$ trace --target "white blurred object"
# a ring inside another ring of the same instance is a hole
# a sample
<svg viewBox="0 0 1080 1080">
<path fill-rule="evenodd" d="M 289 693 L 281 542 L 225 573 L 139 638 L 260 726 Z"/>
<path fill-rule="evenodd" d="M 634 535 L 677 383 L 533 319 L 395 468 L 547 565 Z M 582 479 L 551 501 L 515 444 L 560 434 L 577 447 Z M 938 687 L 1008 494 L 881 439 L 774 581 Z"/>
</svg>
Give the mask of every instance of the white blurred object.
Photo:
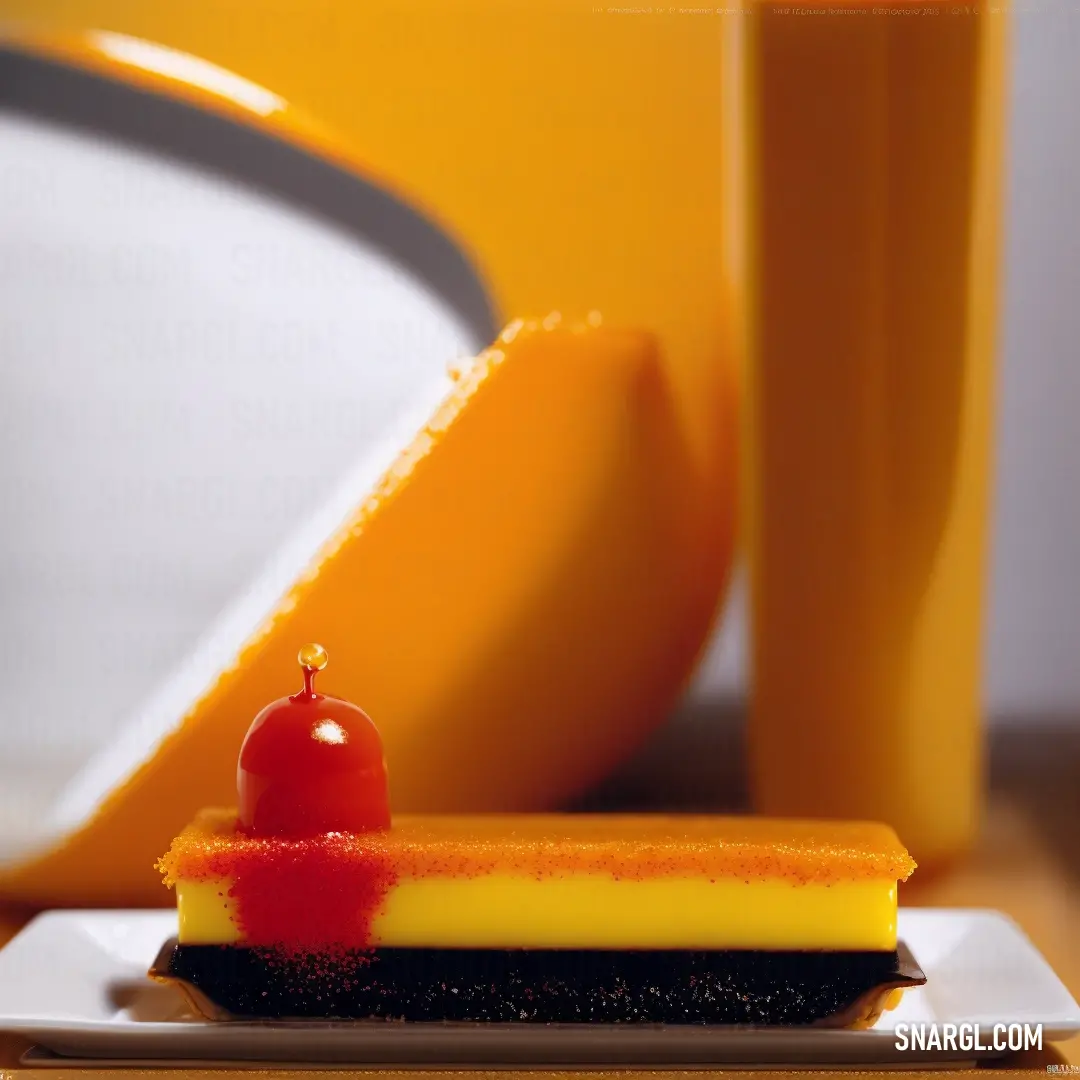
<svg viewBox="0 0 1080 1080">
<path fill-rule="evenodd" d="M 990 627 L 987 655 L 987 695 L 993 716 L 1051 714 L 1080 721 L 1080 454 L 1080 303 L 1080 224 L 1075 195 L 1080 188 L 1080 128 L 1075 119 L 1080 93 L 1080 69 L 1074 61 L 1080 48 L 1080 6 L 1067 0 L 1038 0 L 1015 5 L 1014 63 L 1010 125 L 1009 192 L 1002 365 L 999 387 L 998 462 Z"/>
<path fill-rule="evenodd" d="M 220 611 L 305 515 L 322 503 L 346 469 L 373 447 L 412 398 L 453 360 L 480 346 L 446 303 L 378 252 L 316 220 L 218 178 L 136 151 L 7 113 L 0 113 L 0 694 L 5 766 L 17 763 L 26 785 L 0 784 L 0 819 L 34 815 L 59 778 L 81 764 L 177 664 Z"/>
</svg>

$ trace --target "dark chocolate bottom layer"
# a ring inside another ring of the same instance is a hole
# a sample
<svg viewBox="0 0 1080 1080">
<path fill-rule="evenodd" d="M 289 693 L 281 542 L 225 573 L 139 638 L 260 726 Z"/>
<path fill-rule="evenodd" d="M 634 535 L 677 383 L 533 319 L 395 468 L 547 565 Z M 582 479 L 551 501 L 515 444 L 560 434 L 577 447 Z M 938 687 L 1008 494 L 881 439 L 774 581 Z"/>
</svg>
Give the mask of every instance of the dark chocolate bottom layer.
<svg viewBox="0 0 1080 1080">
<path fill-rule="evenodd" d="M 150 974 L 182 982 L 220 1010 L 234 1017 L 283 1018 L 383 1018 L 388 1020 L 595 1023 L 742 1024 L 794 1025 L 854 1023 L 872 1011 L 888 990 L 926 981 L 906 950 L 899 952 L 502 950 L 380 948 L 367 955 L 284 957 L 257 948 L 168 944 Z"/>
</svg>

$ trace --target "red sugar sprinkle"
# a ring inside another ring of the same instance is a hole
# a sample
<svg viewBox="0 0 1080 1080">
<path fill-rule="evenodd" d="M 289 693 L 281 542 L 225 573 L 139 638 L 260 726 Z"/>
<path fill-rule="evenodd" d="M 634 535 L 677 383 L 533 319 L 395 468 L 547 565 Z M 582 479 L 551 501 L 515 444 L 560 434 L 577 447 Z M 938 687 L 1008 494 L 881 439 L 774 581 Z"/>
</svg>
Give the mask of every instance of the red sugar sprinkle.
<svg viewBox="0 0 1080 1080">
<path fill-rule="evenodd" d="M 229 895 L 236 901 L 238 920 L 244 939 L 253 946 L 268 946 L 290 953 L 318 952 L 327 953 L 366 948 L 371 944 L 371 927 L 396 879 L 393 864 L 380 850 L 342 857 L 343 837 L 335 833 L 318 837 L 256 846 L 237 846 L 222 857 L 218 868 L 233 880 Z"/>
</svg>

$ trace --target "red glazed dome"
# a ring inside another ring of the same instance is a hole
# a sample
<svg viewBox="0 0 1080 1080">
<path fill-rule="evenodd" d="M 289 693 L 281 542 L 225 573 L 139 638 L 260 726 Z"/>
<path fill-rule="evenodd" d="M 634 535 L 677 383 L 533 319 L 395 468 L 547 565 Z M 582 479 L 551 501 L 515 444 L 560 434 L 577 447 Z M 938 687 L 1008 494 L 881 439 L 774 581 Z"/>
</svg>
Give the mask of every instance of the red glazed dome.
<svg viewBox="0 0 1080 1080">
<path fill-rule="evenodd" d="M 241 747 L 237 772 L 240 824 L 247 833 L 267 836 L 306 837 L 328 832 L 362 832 L 389 827 L 390 819 L 387 774 L 381 739 L 373 722 L 360 708 L 344 700 L 314 692 L 314 674 L 327 665 L 327 653 L 320 645 L 305 645 L 297 656 L 304 673 L 305 688 L 298 694 L 272 702 L 256 716 Z"/>
</svg>

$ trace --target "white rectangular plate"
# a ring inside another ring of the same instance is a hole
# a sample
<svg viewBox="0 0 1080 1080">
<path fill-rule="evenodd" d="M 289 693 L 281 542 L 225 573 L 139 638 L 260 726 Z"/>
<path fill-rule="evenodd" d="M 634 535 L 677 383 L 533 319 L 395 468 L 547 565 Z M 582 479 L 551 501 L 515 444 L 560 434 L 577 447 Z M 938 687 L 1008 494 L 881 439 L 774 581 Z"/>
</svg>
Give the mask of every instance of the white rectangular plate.
<svg viewBox="0 0 1080 1080">
<path fill-rule="evenodd" d="M 957 1047 L 904 1052 L 896 1049 L 896 1024 L 979 1024 L 983 1041 L 992 1041 L 995 1024 L 1041 1024 L 1044 1043 L 1080 1033 L 1080 1007 L 1020 929 L 1005 916 L 988 910 L 912 909 L 900 911 L 899 931 L 927 975 L 927 986 L 905 992 L 901 1005 L 866 1032 L 821 1029 L 627 1025 L 401 1024 L 383 1021 L 294 1022 L 206 1022 L 189 1014 L 178 991 L 149 981 L 144 973 L 165 940 L 176 933 L 175 913 L 132 911 L 49 912 L 36 918 L 0 952 L 0 1031 L 18 1033 L 57 1054 L 97 1058 L 190 1061 L 251 1061 L 392 1064 L 611 1064 L 624 1065 L 773 1064 L 860 1065 L 966 1061 L 997 1053 Z"/>
</svg>

